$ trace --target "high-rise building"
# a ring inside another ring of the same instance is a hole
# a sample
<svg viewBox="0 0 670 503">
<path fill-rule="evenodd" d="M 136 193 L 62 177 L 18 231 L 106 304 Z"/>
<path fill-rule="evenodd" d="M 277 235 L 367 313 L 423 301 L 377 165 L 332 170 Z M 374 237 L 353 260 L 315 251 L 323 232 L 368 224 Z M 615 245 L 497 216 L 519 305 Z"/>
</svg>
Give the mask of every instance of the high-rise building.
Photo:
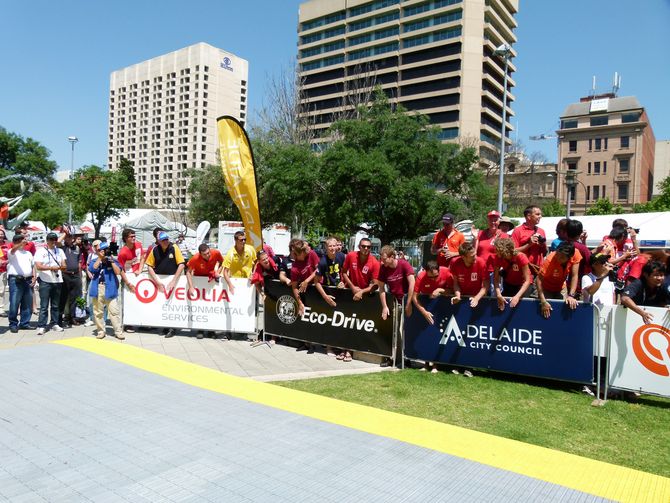
<svg viewBox="0 0 670 503">
<path fill-rule="evenodd" d="M 116 169 L 123 157 L 133 163 L 137 185 L 146 203 L 161 208 L 186 208 L 189 203 L 187 170 L 217 163 L 216 153 L 218 146 L 216 118 L 222 115 L 230 115 L 239 119 L 242 123 L 246 122 L 248 66 L 247 61 L 223 50 L 204 43 L 200 43 L 112 72 L 110 80 L 108 165 L 110 169 Z"/>
<path fill-rule="evenodd" d="M 602 198 L 607 198 L 614 204 L 631 211 L 633 204 L 648 202 L 651 198 L 654 182 L 654 166 L 655 136 L 646 112 L 635 96 L 619 97 L 612 93 L 582 97 L 580 102 L 568 105 L 560 118 L 558 164 L 561 171 L 571 187 L 569 195 L 575 214 L 583 214 L 588 205 Z"/>
<path fill-rule="evenodd" d="M 323 136 L 331 123 L 358 103 L 366 101 L 366 91 L 372 83 L 380 85 L 392 103 L 402 104 L 406 109 L 427 114 L 431 122 L 441 128 L 441 138 L 446 141 L 460 138 L 482 146 L 482 155 L 494 160 L 501 141 L 504 74 L 504 60 L 493 52 L 505 44 L 510 46 L 517 40 L 514 34 L 519 0 L 311 0 L 300 4 L 298 34 L 298 55 L 302 113 L 316 131 L 316 143 L 329 141 Z M 516 83 L 510 76 L 517 68 L 509 61 L 508 68 L 507 118 L 512 117 L 511 103 L 515 98 L 510 92 Z M 512 128 L 508 118 L 506 127 L 509 132 Z M 512 49 L 510 59 L 517 54 Z"/>
</svg>

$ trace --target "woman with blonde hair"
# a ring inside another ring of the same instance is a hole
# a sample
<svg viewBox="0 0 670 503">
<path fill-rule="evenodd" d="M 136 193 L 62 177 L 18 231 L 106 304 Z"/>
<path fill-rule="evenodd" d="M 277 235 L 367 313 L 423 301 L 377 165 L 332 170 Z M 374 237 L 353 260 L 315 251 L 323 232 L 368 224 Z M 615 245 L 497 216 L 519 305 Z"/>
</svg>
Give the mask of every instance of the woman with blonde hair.
<svg viewBox="0 0 670 503">
<path fill-rule="evenodd" d="M 496 255 L 494 261 L 494 276 L 495 294 L 497 298 L 499 309 L 504 311 L 509 296 L 509 301 L 510 307 L 514 308 L 528 290 L 532 282 L 532 277 L 529 267 L 529 260 L 525 254 L 515 250 L 513 239 L 504 237 L 496 240 L 494 244 Z M 503 277 L 503 285 L 501 291 L 501 286 L 500 278 Z"/>
</svg>

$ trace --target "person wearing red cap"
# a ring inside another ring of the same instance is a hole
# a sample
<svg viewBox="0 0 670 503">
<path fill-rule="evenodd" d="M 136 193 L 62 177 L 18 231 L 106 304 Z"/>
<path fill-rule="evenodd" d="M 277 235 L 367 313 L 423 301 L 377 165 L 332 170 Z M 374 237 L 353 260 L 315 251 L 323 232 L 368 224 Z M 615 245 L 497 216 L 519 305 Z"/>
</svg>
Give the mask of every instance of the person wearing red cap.
<svg viewBox="0 0 670 503">
<path fill-rule="evenodd" d="M 446 267 L 453 258 L 459 256 L 459 246 L 466 241 L 462 233 L 454 228 L 454 214 L 448 213 L 442 216 L 443 228 L 436 233 L 433 239 L 431 247 L 431 254 L 437 255 L 437 259 L 438 265 Z"/>
<path fill-rule="evenodd" d="M 490 276 L 491 284 L 493 286 L 492 275 L 496 251 L 494 245 L 496 240 L 502 237 L 508 237 L 508 235 L 499 229 L 500 213 L 493 209 L 487 214 L 488 228 L 484 230 L 480 230 L 477 235 L 475 243 L 476 253 L 477 257 L 481 258 L 486 264 Z"/>
</svg>

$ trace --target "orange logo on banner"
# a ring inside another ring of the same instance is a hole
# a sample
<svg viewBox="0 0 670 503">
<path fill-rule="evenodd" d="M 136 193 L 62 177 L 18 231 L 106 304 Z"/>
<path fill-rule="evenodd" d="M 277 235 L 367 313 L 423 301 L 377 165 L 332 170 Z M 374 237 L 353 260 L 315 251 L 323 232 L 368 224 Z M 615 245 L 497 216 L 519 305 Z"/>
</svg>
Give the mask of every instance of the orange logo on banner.
<svg viewBox="0 0 670 503">
<path fill-rule="evenodd" d="M 670 329 L 654 324 L 642 326 L 635 331 L 632 342 L 634 352 L 637 358 L 644 367 L 655 374 L 662 376 L 670 376 Z"/>
</svg>

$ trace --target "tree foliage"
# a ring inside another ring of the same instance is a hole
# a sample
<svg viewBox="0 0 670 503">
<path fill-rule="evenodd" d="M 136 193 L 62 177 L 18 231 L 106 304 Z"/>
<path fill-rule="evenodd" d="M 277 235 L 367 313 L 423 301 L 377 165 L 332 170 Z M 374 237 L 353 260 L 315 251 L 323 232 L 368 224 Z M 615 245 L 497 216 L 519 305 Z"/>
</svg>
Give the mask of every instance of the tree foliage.
<svg viewBox="0 0 670 503">
<path fill-rule="evenodd" d="M 63 202 L 55 191 L 55 183 L 53 177 L 57 169 L 57 165 L 54 160 L 49 159 L 50 153 L 48 149 L 32 138 L 25 138 L 0 127 L 0 196 L 10 198 L 23 195 L 24 199 L 12 212 L 12 216 L 28 209 L 33 210 L 29 218 L 42 221 L 48 226 L 53 226 L 64 221 L 66 214 Z"/>
<path fill-rule="evenodd" d="M 194 169 L 189 172 L 191 179 L 188 189 L 191 199 L 189 210 L 189 216 L 193 222 L 209 221 L 215 227 L 219 220 L 239 220 L 240 216 L 226 189 L 221 167 L 216 165 L 208 165 L 203 169 Z"/>
<path fill-rule="evenodd" d="M 72 204 L 74 216 L 81 221 L 87 213 L 91 213 L 91 222 L 95 229 L 95 238 L 99 236 L 101 226 L 108 218 L 118 218 L 126 208 L 133 207 L 136 195 L 136 186 L 129 181 L 125 173 L 119 170 L 111 171 L 106 171 L 97 166 L 93 165 L 82 168 L 75 172 L 73 179 L 64 182 L 61 187 L 61 191 L 67 202 Z"/>
<path fill-rule="evenodd" d="M 601 198 L 591 205 L 586 211 L 586 215 L 598 215 L 621 214 L 626 212 L 621 206 L 617 205 L 616 206 L 607 198 Z"/>
<path fill-rule="evenodd" d="M 646 212 L 651 212 L 670 211 L 670 175 L 658 183 L 658 187 L 660 190 L 660 194 L 655 197 L 649 202 L 635 205 L 633 211 L 637 213 Z"/>
</svg>

